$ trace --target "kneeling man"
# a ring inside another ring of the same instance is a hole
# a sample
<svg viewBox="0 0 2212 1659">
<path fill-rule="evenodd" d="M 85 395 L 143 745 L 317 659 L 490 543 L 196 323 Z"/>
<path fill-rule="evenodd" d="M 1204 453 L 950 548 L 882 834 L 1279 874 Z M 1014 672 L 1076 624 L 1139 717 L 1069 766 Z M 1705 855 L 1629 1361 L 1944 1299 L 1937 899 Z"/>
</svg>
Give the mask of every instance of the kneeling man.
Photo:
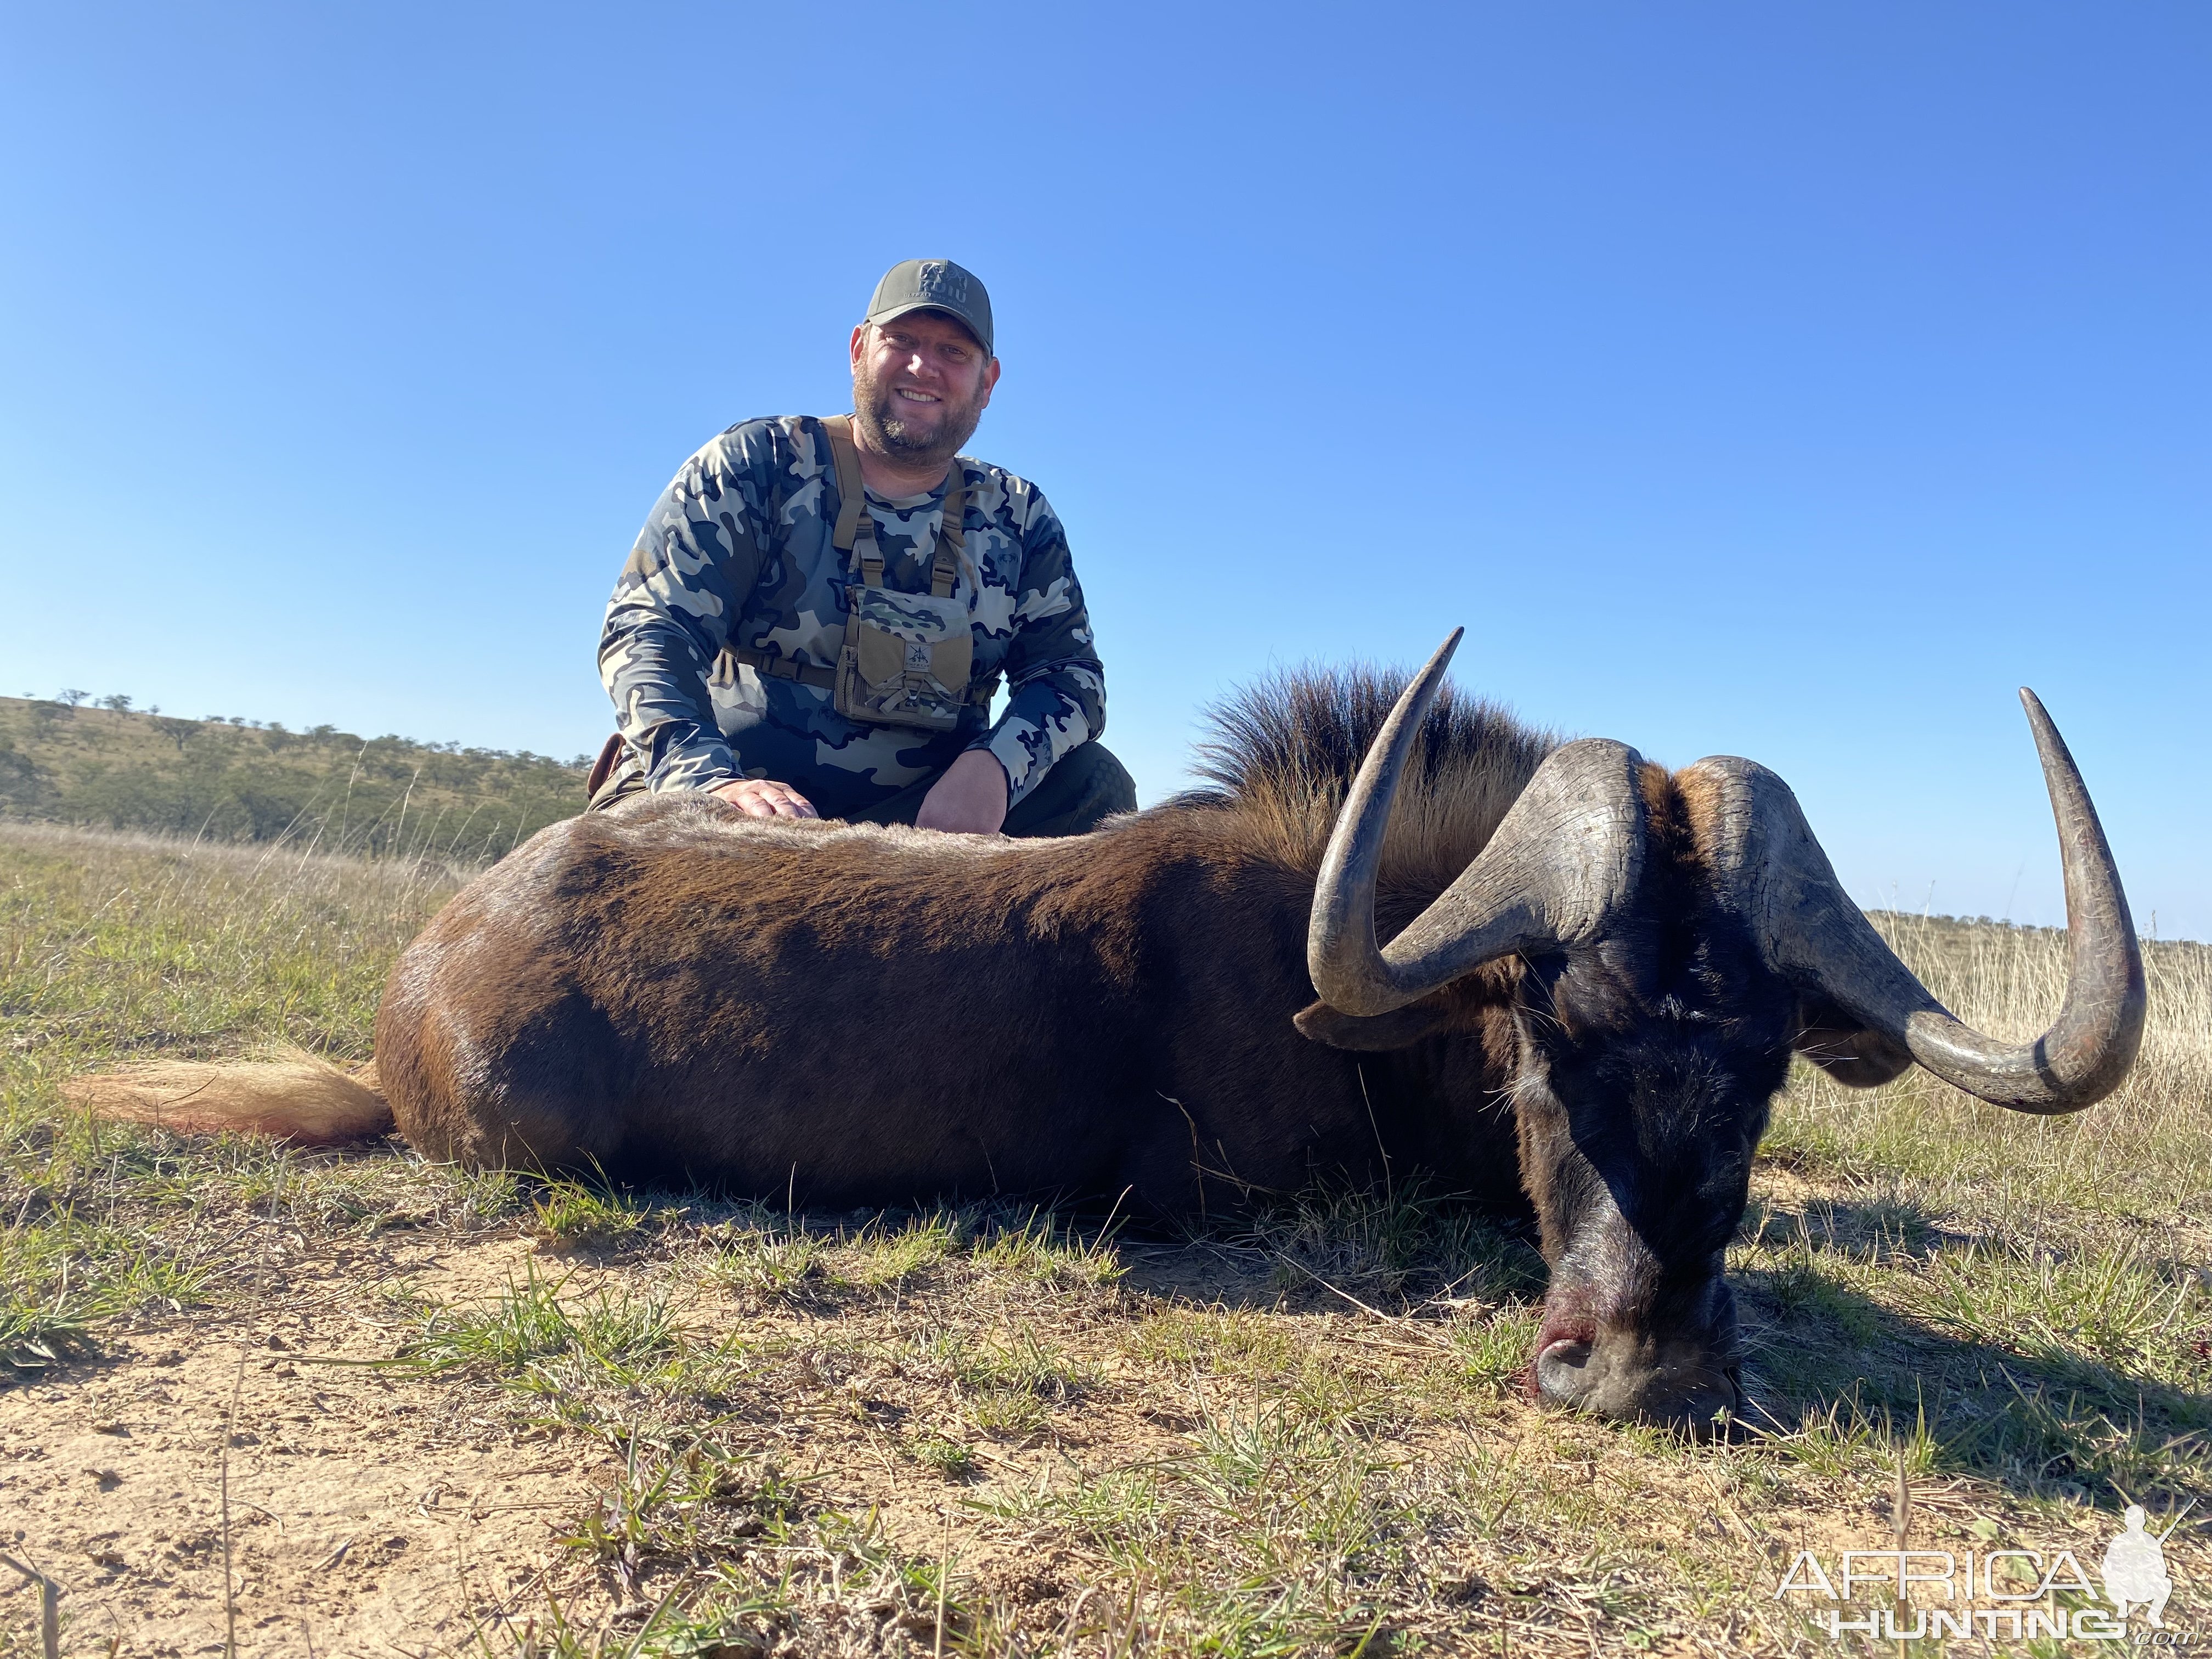
<svg viewBox="0 0 2212 1659">
<path fill-rule="evenodd" d="M 980 282 L 957 264 L 906 261 L 887 273 L 850 342 L 854 415 L 763 418 L 734 425 L 687 461 L 653 510 L 608 606 L 599 659 L 621 730 L 594 774 L 594 808 L 645 790 L 711 790 L 757 817 L 830 817 L 971 833 L 1046 836 L 1079 834 L 1136 803 L 1129 775 L 1095 739 L 1105 724 L 1103 671 L 1060 523 L 1033 484 L 960 453 L 1000 379 L 988 297 Z M 995 724 L 988 709 L 1002 676 L 1010 698 Z"/>
</svg>

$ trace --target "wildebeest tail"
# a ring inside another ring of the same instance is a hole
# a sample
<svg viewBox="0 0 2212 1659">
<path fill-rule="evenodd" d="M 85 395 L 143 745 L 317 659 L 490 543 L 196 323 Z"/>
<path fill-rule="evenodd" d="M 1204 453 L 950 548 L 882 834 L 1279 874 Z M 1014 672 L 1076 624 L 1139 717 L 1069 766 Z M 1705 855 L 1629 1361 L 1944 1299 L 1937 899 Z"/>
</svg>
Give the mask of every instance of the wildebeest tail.
<svg viewBox="0 0 2212 1659">
<path fill-rule="evenodd" d="M 380 1091 L 374 1062 L 351 1073 L 302 1051 L 265 1060 L 221 1063 L 168 1060 L 142 1062 L 76 1079 L 64 1086 L 66 1100 L 103 1118 L 151 1124 L 184 1133 L 254 1133 L 285 1139 L 297 1145 L 332 1145 L 386 1133 L 395 1126 L 392 1112 Z"/>
</svg>

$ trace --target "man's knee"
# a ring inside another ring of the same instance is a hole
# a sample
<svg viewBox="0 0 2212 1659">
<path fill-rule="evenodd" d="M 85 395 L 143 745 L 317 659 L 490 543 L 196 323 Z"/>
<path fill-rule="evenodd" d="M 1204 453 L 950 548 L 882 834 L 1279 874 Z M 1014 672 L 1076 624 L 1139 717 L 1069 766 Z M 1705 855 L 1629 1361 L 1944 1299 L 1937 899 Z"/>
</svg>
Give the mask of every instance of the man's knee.
<svg viewBox="0 0 2212 1659">
<path fill-rule="evenodd" d="M 1049 837 L 1085 834 L 1109 816 L 1137 810 L 1134 781 L 1116 757 L 1100 743 L 1086 742 L 1058 760 L 1033 792 L 1009 811 L 1004 830 L 1009 836 Z"/>
</svg>

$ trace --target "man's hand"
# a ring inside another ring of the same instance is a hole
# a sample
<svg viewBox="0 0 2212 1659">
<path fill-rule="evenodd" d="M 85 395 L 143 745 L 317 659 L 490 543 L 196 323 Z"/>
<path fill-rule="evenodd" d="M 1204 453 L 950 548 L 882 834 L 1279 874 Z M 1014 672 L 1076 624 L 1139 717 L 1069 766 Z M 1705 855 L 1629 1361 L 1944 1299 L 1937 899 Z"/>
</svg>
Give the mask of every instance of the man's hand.
<svg viewBox="0 0 2212 1659">
<path fill-rule="evenodd" d="M 787 785 L 768 780 L 740 779 L 716 787 L 711 793 L 737 805 L 749 816 L 762 818 L 781 817 L 811 820 L 820 816 L 811 803 L 803 795 Z"/>
<path fill-rule="evenodd" d="M 999 834 L 1008 811 L 1008 781 L 1002 765 L 988 750 L 963 751 L 927 793 L 915 818 L 916 827 L 958 833 Z"/>
</svg>

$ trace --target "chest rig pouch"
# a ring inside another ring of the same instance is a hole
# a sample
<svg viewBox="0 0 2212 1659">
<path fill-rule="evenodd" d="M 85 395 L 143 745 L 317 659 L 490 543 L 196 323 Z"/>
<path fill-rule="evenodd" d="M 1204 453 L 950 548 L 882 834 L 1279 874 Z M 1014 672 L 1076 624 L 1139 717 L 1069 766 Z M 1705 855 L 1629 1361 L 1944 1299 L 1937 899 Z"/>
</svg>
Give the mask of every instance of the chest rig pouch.
<svg viewBox="0 0 2212 1659">
<path fill-rule="evenodd" d="M 975 700 L 969 685 L 975 652 L 970 607 L 957 595 L 964 505 L 963 474 L 957 459 L 950 470 L 927 593 L 900 592 L 883 586 L 884 564 L 848 419 L 838 416 L 822 422 L 831 447 L 842 501 L 832 544 L 849 558 L 853 579 L 848 587 L 848 620 L 833 684 L 836 712 L 855 721 L 936 731 L 952 730 Z"/>
</svg>

